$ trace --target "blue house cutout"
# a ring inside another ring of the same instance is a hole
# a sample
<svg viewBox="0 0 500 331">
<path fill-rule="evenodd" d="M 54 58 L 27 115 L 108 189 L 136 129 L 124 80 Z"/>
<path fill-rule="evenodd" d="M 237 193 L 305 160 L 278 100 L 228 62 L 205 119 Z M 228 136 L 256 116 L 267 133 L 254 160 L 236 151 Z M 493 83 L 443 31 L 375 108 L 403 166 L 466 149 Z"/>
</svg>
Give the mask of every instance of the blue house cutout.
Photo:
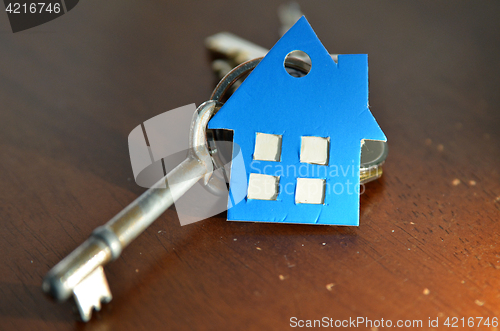
<svg viewBox="0 0 500 331">
<path fill-rule="evenodd" d="M 232 162 L 227 219 L 238 221 L 340 225 L 359 225 L 359 175 L 361 148 L 364 139 L 386 141 L 386 137 L 369 110 L 368 99 L 368 63 L 366 54 L 340 55 L 336 64 L 319 40 L 306 19 L 302 17 L 275 45 L 209 123 L 209 129 L 233 129 L 233 156 L 240 151 L 244 162 Z M 295 50 L 300 50 L 308 54 L 311 60 L 311 68 L 308 74 L 302 77 L 292 77 L 284 67 L 285 56 Z M 245 197 L 239 201 L 233 198 L 237 196 Z"/>
</svg>

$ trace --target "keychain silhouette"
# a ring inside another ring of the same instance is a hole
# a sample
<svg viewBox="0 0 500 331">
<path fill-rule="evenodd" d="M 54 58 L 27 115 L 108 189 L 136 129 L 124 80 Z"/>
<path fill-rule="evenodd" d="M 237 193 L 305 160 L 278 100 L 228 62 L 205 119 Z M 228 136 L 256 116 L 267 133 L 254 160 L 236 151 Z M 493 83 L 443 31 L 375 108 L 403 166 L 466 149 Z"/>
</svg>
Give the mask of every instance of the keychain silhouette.
<svg viewBox="0 0 500 331">
<path fill-rule="evenodd" d="M 238 145 L 243 155 L 244 164 L 233 164 L 231 171 L 237 173 L 246 172 L 249 187 L 242 187 L 243 183 L 239 178 L 231 177 L 230 186 L 230 196 L 241 195 L 242 190 L 246 190 L 246 198 L 229 208 L 227 215 L 227 220 L 340 225 L 359 225 L 359 198 L 361 146 L 365 139 L 386 141 L 386 137 L 369 110 L 368 99 L 368 71 L 367 54 L 338 55 L 338 63 L 334 61 L 317 37 L 306 19 L 302 17 L 277 43 L 245 80 L 209 123 L 209 129 L 233 129 L 234 143 Z M 303 77 L 294 77 L 285 70 L 284 62 L 287 55 L 299 49 L 311 59 L 310 71 Z"/>
</svg>

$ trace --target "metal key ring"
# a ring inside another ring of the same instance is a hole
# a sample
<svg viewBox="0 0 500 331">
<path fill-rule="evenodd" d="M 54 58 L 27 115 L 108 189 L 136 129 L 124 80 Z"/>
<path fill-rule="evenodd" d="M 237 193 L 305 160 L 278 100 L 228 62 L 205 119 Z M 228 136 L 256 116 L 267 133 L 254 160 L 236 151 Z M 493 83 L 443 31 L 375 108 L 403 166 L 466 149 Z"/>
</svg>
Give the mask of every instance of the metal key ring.
<svg viewBox="0 0 500 331">
<path fill-rule="evenodd" d="M 211 96 L 210 99 L 216 101 L 220 103 L 222 98 L 235 82 L 249 73 L 260 63 L 263 58 L 261 57 L 243 63 L 232 69 L 229 73 L 225 75 L 219 83 L 218 83 Z M 287 57 L 284 63 L 284 67 L 295 69 L 301 71 L 305 74 L 309 72 L 311 68 L 310 64 L 300 59 L 292 57 Z"/>
</svg>

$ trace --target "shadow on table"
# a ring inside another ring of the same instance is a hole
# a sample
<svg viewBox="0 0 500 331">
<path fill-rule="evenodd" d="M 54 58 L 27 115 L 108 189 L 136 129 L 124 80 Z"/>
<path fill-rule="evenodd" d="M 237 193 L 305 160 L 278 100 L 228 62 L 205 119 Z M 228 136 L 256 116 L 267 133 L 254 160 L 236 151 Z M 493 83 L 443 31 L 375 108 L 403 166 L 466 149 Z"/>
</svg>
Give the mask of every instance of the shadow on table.
<svg viewBox="0 0 500 331">
<path fill-rule="evenodd" d="M 1 282 L 0 285 L 1 298 L 0 303 L 0 316 L 4 318 L 9 317 L 28 319 L 39 319 L 47 321 L 62 321 L 66 322 L 76 319 L 72 311 L 71 300 L 63 304 L 58 304 L 47 297 L 43 293 L 40 286 L 13 283 Z"/>
</svg>

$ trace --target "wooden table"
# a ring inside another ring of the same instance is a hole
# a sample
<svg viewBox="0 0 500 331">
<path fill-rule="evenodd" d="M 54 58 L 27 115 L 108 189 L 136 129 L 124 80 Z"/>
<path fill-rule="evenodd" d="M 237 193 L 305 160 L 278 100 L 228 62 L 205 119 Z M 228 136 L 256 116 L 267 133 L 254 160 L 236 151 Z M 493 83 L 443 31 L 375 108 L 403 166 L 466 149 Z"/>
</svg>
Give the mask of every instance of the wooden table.
<svg viewBox="0 0 500 331">
<path fill-rule="evenodd" d="M 0 252 L 0 330 L 139 330 L 280 330 L 290 328 L 292 316 L 302 320 L 328 318 L 341 321 L 361 317 L 374 320 L 422 320 L 426 330 L 430 319 L 438 318 L 441 329 L 447 318 L 500 317 L 500 183 L 499 179 L 500 105 L 500 4 L 496 2 L 342 2 L 320 1 L 302 3 L 302 9 L 325 46 L 333 53 L 369 53 L 371 110 L 388 137 L 390 151 L 381 180 L 368 185 L 361 199 L 360 227 L 301 226 L 226 222 L 224 214 L 182 228 L 172 207 L 105 269 L 114 298 L 87 324 L 75 321 L 71 303 L 55 304 L 42 294 L 40 283 L 46 272 L 92 233 L 145 190 L 134 184 L 126 137 L 136 125 L 167 110 L 207 99 L 215 84 L 203 38 L 220 31 L 229 31 L 269 48 L 278 40 L 277 4 L 263 1 L 211 4 L 197 0 L 178 3 L 115 0 L 102 2 L 84 0 L 66 15 L 36 28 L 12 35 L 6 15 L 0 14 Z"/>
</svg>

